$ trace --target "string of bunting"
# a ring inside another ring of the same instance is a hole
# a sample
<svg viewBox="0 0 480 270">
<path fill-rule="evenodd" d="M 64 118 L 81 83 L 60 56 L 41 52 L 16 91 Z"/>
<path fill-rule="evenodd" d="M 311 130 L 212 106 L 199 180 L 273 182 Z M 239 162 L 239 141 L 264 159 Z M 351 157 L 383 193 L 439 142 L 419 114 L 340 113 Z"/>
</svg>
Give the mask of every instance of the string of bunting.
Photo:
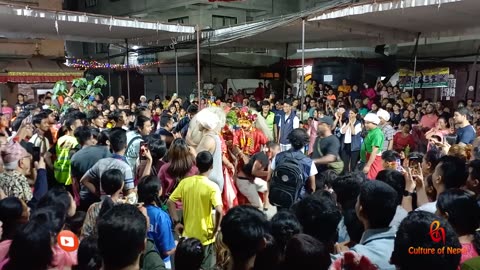
<svg viewBox="0 0 480 270">
<path fill-rule="evenodd" d="M 113 69 L 118 70 L 127 69 L 127 65 L 125 64 L 114 64 L 104 63 L 92 60 L 73 59 L 69 59 L 65 64 L 67 66 L 75 68 L 80 70 L 89 69 Z M 143 69 L 158 65 L 161 63 L 157 61 L 158 62 L 151 62 L 140 64 L 133 65 L 133 64 L 128 65 L 129 70 L 130 69 Z"/>
</svg>

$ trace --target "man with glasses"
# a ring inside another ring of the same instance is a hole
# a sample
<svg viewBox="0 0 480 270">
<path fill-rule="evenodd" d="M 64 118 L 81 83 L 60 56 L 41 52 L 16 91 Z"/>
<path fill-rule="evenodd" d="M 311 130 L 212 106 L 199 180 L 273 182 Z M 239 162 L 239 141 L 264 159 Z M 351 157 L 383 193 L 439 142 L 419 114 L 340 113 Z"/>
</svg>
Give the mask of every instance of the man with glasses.
<svg viewBox="0 0 480 270">
<path fill-rule="evenodd" d="M 384 134 L 378 126 L 380 122 L 379 118 L 376 114 L 372 113 L 368 113 L 364 119 L 365 123 L 365 127 L 368 132 L 361 147 L 360 156 L 361 160 L 364 165 L 363 171 L 369 179 L 376 179 L 377 173 L 383 169 L 381 155 L 384 142 Z"/>
<path fill-rule="evenodd" d="M 32 200 L 33 196 L 30 184 L 35 184 L 35 190 L 36 194 L 41 195 L 37 192 L 46 191 L 46 177 L 45 164 L 43 160 L 38 163 L 37 168 L 37 178 L 35 182 L 29 180 L 26 177 L 32 175 L 32 155 L 25 150 L 19 143 L 12 143 L 5 146 L 1 151 L 1 155 L 4 165 L 4 171 L 0 175 L 0 189 L 2 189 L 7 197 L 12 196 L 16 197 L 26 202 Z"/>
</svg>

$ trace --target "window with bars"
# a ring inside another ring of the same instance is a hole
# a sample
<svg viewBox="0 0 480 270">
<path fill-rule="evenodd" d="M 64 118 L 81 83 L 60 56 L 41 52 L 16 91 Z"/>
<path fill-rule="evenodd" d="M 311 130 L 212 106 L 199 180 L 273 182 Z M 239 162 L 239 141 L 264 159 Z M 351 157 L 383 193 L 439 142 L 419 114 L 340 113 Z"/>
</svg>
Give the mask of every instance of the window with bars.
<svg viewBox="0 0 480 270">
<path fill-rule="evenodd" d="M 102 53 L 108 53 L 109 45 L 110 44 L 102 43 L 96 43 L 95 49 L 97 54 Z"/>
<path fill-rule="evenodd" d="M 187 15 L 186 17 L 182 17 L 170 19 L 168 21 L 169 23 L 182 24 L 189 24 L 189 18 Z"/>
<path fill-rule="evenodd" d="M 97 4 L 98 0 L 85 0 L 85 7 L 87 8 L 91 8 L 97 6 Z"/>
<path fill-rule="evenodd" d="M 214 29 L 237 24 L 237 18 L 235 17 L 223 16 L 213 15 L 212 18 L 212 28 L 214 28 Z"/>
</svg>

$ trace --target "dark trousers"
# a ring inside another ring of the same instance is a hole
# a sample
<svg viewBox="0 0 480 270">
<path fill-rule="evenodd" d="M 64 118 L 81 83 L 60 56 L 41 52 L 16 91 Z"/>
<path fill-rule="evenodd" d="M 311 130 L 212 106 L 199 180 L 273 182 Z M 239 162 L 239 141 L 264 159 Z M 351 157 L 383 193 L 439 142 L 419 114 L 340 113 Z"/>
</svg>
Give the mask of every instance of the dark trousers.
<svg viewBox="0 0 480 270">
<path fill-rule="evenodd" d="M 360 155 L 360 151 L 351 151 L 351 144 L 344 144 L 343 150 L 342 150 L 341 154 L 341 158 L 344 163 L 344 173 L 354 171 L 355 168 L 359 160 Z"/>
</svg>

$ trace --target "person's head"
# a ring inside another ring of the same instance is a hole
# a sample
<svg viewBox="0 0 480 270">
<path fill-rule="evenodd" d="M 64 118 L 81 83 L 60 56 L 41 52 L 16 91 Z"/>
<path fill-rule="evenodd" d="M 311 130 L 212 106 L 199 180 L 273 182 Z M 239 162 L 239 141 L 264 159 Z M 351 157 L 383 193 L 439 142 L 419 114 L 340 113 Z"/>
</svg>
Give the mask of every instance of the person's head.
<svg viewBox="0 0 480 270">
<path fill-rule="evenodd" d="M 317 270 L 325 270 L 329 269 L 331 262 L 330 254 L 326 246 L 322 242 L 311 236 L 306 234 L 297 234 L 291 238 L 286 247 L 285 254 L 285 265 L 286 269 L 294 269 Z"/>
<path fill-rule="evenodd" d="M 115 109 L 113 110 L 109 110 L 111 111 L 108 117 L 109 120 L 115 122 L 116 125 L 119 126 L 125 124 L 127 119 L 126 120 L 126 115 L 124 111 Z"/>
<path fill-rule="evenodd" d="M 123 105 L 124 103 L 124 98 L 125 97 L 121 96 L 117 98 L 117 104 L 119 105 Z"/>
<path fill-rule="evenodd" d="M 79 270 L 96 270 L 101 269 L 102 263 L 102 259 L 99 253 L 96 236 L 89 236 L 83 239 L 79 244 L 77 256 L 78 260 L 78 266 L 77 266 Z"/>
<path fill-rule="evenodd" d="M 356 172 L 352 172 L 354 173 L 350 173 L 337 177 L 332 183 L 332 187 L 336 195 L 337 205 L 338 203 L 343 210 L 350 209 L 354 209 L 357 199 L 357 198 L 360 193 L 360 189 L 362 184 L 366 181 L 365 177 L 362 173 Z"/>
<path fill-rule="evenodd" d="M 439 117 L 436 124 L 436 127 L 442 130 L 443 130 L 447 128 L 448 128 L 448 122 L 445 117 Z"/>
<path fill-rule="evenodd" d="M 467 173 L 465 164 L 465 160 L 457 157 L 451 156 L 443 156 L 439 161 L 433 173 L 432 178 L 433 184 L 438 193 L 440 193 L 447 189 L 455 188 L 459 188 L 465 185 L 467 177 Z"/>
<path fill-rule="evenodd" d="M 433 104 L 429 103 L 426 107 L 426 114 L 434 114 L 435 110 L 434 112 L 434 108 Z"/>
<path fill-rule="evenodd" d="M 8 130 L 9 124 L 9 119 L 8 121 L 7 116 L 1 113 L 0 114 L 0 127 L 5 128 L 7 128 Z"/>
<path fill-rule="evenodd" d="M 115 104 L 110 104 L 109 107 L 110 111 L 115 111 L 120 108 Z"/>
<path fill-rule="evenodd" d="M 110 143 L 109 134 L 109 130 L 104 130 L 100 132 L 97 137 L 97 145 L 104 146 L 108 146 Z"/>
<path fill-rule="evenodd" d="M 174 259 L 175 269 L 180 270 L 196 270 L 201 269 L 201 266 L 204 259 L 204 248 L 199 240 L 195 238 L 181 238 L 176 248 Z"/>
<path fill-rule="evenodd" d="M 195 157 L 192 153 L 185 139 L 177 138 L 172 142 L 168 151 L 167 157 L 170 163 L 170 165 L 167 171 L 172 177 L 177 177 L 182 180 L 195 164 Z"/>
<path fill-rule="evenodd" d="M 109 136 L 110 146 L 113 152 L 118 153 L 126 149 L 127 145 L 127 139 L 126 132 L 124 129 L 120 128 L 112 128 L 109 134 Z"/>
<path fill-rule="evenodd" d="M 213 167 L 213 157 L 211 153 L 207 151 L 203 151 L 199 153 L 198 153 L 195 160 L 196 161 L 196 165 L 199 171 L 199 173 L 204 174 L 208 173 Z"/>
<path fill-rule="evenodd" d="M 400 160 L 400 156 L 396 151 L 390 150 L 389 150 L 382 152 L 382 156 L 381 154 L 382 160 L 382 165 L 383 169 L 396 169 L 397 165 L 397 160 Z"/>
<path fill-rule="evenodd" d="M 158 135 L 149 135 L 151 136 L 147 137 L 148 147 L 152 156 L 153 161 L 157 161 L 164 158 L 167 152 L 166 142 L 160 139 L 162 138 Z"/>
<path fill-rule="evenodd" d="M 337 238 L 337 225 L 341 219 L 341 215 L 340 211 L 333 200 L 323 197 L 318 197 L 310 196 L 301 200 L 292 206 L 292 211 L 296 216 L 303 228 L 303 233 L 307 234 L 314 237 L 323 243 L 328 246 L 328 251 L 333 253 L 333 246 Z M 317 228 L 323 228 L 320 230 Z"/>
<path fill-rule="evenodd" d="M 150 118 L 147 117 L 142 115 L 138 115 L 140 116 L 136 117 L 135 124 L 136 130 L 143 136 L 149 135 L 151 133 L 152 129 L 152 123 L 150 119 Z"/>
<path fill-rule="evenodd" d="M 49 124 L 54 125 L 52 124 L 56 124 L 57 120 L 57 116 L 56 112 L 51 110 L 52 109 L 45 109 L 40 112 L 43 113 L 44 113 L 48 115 L 48 120 Z"/>
<path fill-rule="evenodd" d="M 367 130 L 371 130 L 376 128 L 380 123 L 380 118 L 376 115 L 378 114 L 372 113 L 367 113 L 367 114 L 364 118 L 365 127 Z"/>
<path fill-rule="evenodd" d="M 255 256 L 257 252 L 264 248 L 265 244 L 265 236 L 268 230 L 268 222 L 264 213 L 252 206 L 246 205 L 241 205 L 230 209 L 221 221 L 221 232 L 223 237 L 223 241 L 230 251 L 235 263 L 242 263 Z"/>
<path fill-rule="evenodd" d="M 295 129 L 289 134 L 287 138 L 288 140 L 291 144 L 293 149 L 295 150 L 299 150 L 309 143 L 310 138 L 306 130 L 302 128 L 298 128 L 296 129 Z"/>
<path fill-rule="evenodd" d="M 442 152 L 435 148 L 433 148 L 426 152 L 426 153 L 423 157 L 421 165 L 423 174 L 426 175 L 432 175 L 439 161 L 442 156 Z"/>
<path fill-rule="evenodd" d="M 269 101 L 267 100 L 265 100 L 261 102 L 262 110 L 265 114 L 266 113 L 270 111 L 270 106 L 271 106 Z"/>
<path fill-rule="evenodd" d="M 87 113 L 87 119 L 92 126 L 99 128 L 103 128 L 105 125 L 105 118 L 102 113 L 101 111 L 96 110 L 92 110 Z"/>
<path fill-rule="evenodd" d="M 82 126 L 75 129 L 74 134 L 75 137 L 80 145 L 85 146 L 93 145 L 93 141 L 92 128 L 88 126 Z"/>
<path fill-rule="evenodd" d="M 468 108 L 464 107 L 459 107 L 455 110 L 453 118 L 455 123 L 456 124 L 460 125 L 468 123 L 468 118 L 469 112 Z"/>
<path fill-rule="evenodd" d="M 273 141 L 269 141 L 268 143 L 267 141 L 266 147 L 267 155 L 269 158 L 270 159 L 277 155 L 280 151 L 280 145 L 277 143 Z"/>
<path fill-rule="evenodd" d="M 7 240 L 11 240 L 15 234 L 17 229 L 19 226 L 28 222 L 30 214 L 29 208 L 24 201 L 19 199 L 15 197 L 8 197 L 0 200 L 0 220 L 2 228 L 1 241 Z"/>
<path fill-rule="evenodd" d="M 480 208 L 474 196 L 468 191 L 461 189 L 450 189 L 438 195 L 437 206 L 437 213 L 446 219 L 454 229 L 458 236 L 471 235 L 475 235 L 480 222 Z M 476 249 L 480 243 L 475 243 Z M 474 238 L 479 239 L 480 235 Z"/>
<path fill-rule="evenodd" d="M 403 174 L 397 170 L 387 169 L 388 170 L 383 170 L 378 173 L 376 179 L 380 181 L 384 182 L 393 188 L 394 188 L 397 193 L 396 201 L 398 205 L 400 205 L 402 201 L 403 197 L 403 193 L 405 189 L 405 182 Z"/>
<path fill-rule="evenodd" d="M 372 229 L 387 228 L 392 220 L 395 214 L 397 206 L 397 193 L 394 188 L 381 181 L 368 181 L 363 183 L 355 207 L 358 218 L 364 225 L 366 229 Z"/>
<path fill-rule="evenodd" d="M 195 116 L 198 112 L 198 106 L 194 104 L 192 104 L 188 106 L 187 110 L 187 114 L 188 114 L 190 118 L 194 118 L 192 117 Z"/>
<path fill-rule="evenodd" d="M 124 183 L 124 175 L 121 170 L 117 169 L 110 169 L 105 171 L 102 175 L 100 179 L 101 186 L 106 195 L 107 195 L 111 196 L 115 194 L 119 194 L 122 191 Z"/>
<path fill-rule="evenodd" d="M 142 115 L 150 119 L 151 119 L 152 115 L 152 111 L 145 106 L 139 106 L 137 109 L 137 115 Z"/>
<path fill-rule="evenodd" d="M 290 113 L 292 109 L 292 103 L 289 101 L 284 101 L 283 106 L 283 110 L 285 113 L 286 114 L 290 114 Z"/>
<path fill-rule="evenodd" d="M 70 131 L 73 136 L 73 132 L 79 127 L 82 126 L 82 121 L 79 119 L 77 119 L 69 117 L 70 118 L 65 119 L 64 126 L 69 133 Z"/>
<path fill-rule="evenodd" d="M 40 113 L 35 115 L 32 117 L 32 122 L 36 129 L 41 131 L 42 132 L 46 132 L 49 130 L 50 126 L 48 118 L 48 114 L 44 113 Z"/>
<path fill-rule="evenodd" d="M 161 202 L 159 197 L 162 192 L 162 188 L 161 183 L 158 179 L 156 175 L 146 176 L 141 178 L 137 187 L 138 191 L 138 200 L 146 205 L 152 205 L 161 206 Z"/>
<path fill-rule="evenodd" d="M 23 109 L 21 105 L 15 105 L 14 108 L 14 112 L 16 116 L 17 114 L 17 117 L 20 113 L 21 111 L 22 113 Z"/>
<path fill-rule="evenodd" d="M 171 105 L 168 109 L 168 111 L 170 114 L 171 115 L 175 114 L 177 111 L 177 107 L 176 109 L 175 105 Z"/>
<path fill-rule="evenodd" d="M 104 264 L 105 268 L 110 269 L 119 269 L 131 266 L 138 266 L 140 256 L 145 249 L 146 245 L 147 221 L 146 217 L 136 206 L 128 204 L 118 204 L 108 211 L 97 221 L 98 241 L 98 248 Z"/>
<path fill-rule="evenodd" d="M 349 109 L 349 115 L 348 113 L 349 119 L 352 118 L 358 119 L 358 109 L 354 107 L 353 107 Z"/>
<path fill-rule="evenodd" d="M 162 115 L 160 118 L 160 126 L 165 129 L 169 131 L 173 129 L 173 126 L 174 122 L 172 116 L 168 115 Z"/>
<path fill-rule="evenodd" d="M 327 116 L 324 116 L 324 117 L 317 119 L 318 123 L 317 132 L 320 137 L 325 137 L 330 136 L 332 131 L 331 132 L 332 128 L 334 122 L 332 118 Z"/>
<path fill-rule="evenodd" d="M 407 134 L 409 134 L 411 130 L 411 126 L 407 121 L 402 127 L 402 133 Z"/>
<path fill-rule="evenodd" d="M 377 114 L 378 118 L 379 116 L 380 122 L 382 125 L 389 121 L 390 119 L 390 113 L 387 111 L 383 109 L 378 109 Z M 373 111 L 373 107 L 372 105 L 372 109 Z"/>
<path fill-rule="evenodd" d="M 25 96 L 22 94 L 18 94 L 17 97 L 17 102 L 20 102 L 18 103 L 23 102 L 25 101 Z"/>
<path fill-rule="evenodd" d="M 61 210 L 66 216 L 71 217 L 75 214 L 76 210 L 76 204 L 71 194 L 62 187 L 54 187 L 49 189 L 47 193 L 38 201 L 37 208 L 38 209 L 46 207 L 58 206 Z"/>
<path fill-rule="evenodd" d="M 461 253 L 437 252 L 430 254 L 420 254 L 412 255 L 412 247 L 416 248 L 420 247 L 424 249 L 432 249 L 436 251 L 446 247 L 454 249 L 461 248 L 457 235 L 451 225 L 444 219 L 434 214 L 423 211 L 412 211 L 401 223 L 397 231 L 394 244 L 394 249 L 391 256 L 390 262 L 395 265 L 400 270 L 413 270 L 434 269 L 445 270 L 456 269 L 460 263 Z M 432 241 L 431 233 L 432 229 L 432 224 L 436 224 L 444 232 L 445 242 L 441 241 Z"/>
<path fill-rule="evenodd" d="M 409 111 L 409 118 L 413 120 L 414 119 L 416 118 L 417 110 L 414 109 L 414 110 Z"/>
<path fill-rule="evenodd" d="M 1 157 L 3 161 L 3 166 L 5 170 L 16 170 L 27 177 L 30 174 L 32 166 L 32 161 L 33 157 L 18 143 L 13 142 L 6 145 L 1 150 Z"/>
<path fill-rule="evenodd" d="M 468 177 L 466 183 L 466 187 L 477 195 L 480 194 L 480 160 L 474 160 L 469 163 L 468 168 Z"/>
<path fill-rule="evenodd" d="M 287 243 L 292 237 L 302 231 L 302 227 L 296 216 L 292 212 L 288 211 L 280 211 L 275 214 L 272 218 L 270 222 L 271 226 L 271 235 L 274 237 L 276 245 L 278 246 L 280 250 L 284 250 Z"/>
</svg>

